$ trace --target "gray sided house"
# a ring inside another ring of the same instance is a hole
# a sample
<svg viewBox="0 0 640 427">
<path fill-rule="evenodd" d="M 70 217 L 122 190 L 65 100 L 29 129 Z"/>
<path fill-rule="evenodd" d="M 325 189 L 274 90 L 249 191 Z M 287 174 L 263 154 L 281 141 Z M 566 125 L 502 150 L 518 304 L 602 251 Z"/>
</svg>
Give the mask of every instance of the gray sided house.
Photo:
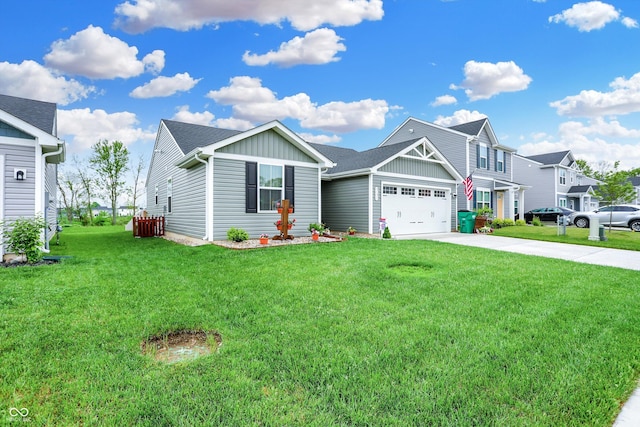
<svg viewBox="0 0 640 427">
<path fill-rule="evenodd" d="M 397 128 L 381 143 L 380 147 L 392 145 L 424 137 L 434 146 L 455 169 L 459 175 L 466 177 L 471 176 L 473 181 L 473 191 L 470 200 L 465 197 L 463 186 L 458 186 L 457 210 L 471 210 L 487 207 L 492 209 L 495 217 L 517 219 L 528 187 L 514 179 L 513 157 L 516 150 L 500 144 L 487 118 L 450 127 L 445 127 L 413 118 L 409 118 Z"/>
<path fill-rule="evenodd" d="M 232 227 L 245 229 L 253 239 L 264 233 L 271 235 L 278 234 L 274 223 L 280 218 L 275 204 L 286 197 L 295 206 L 295 212 L 289 217 L 297 219 L 292 235 L 309 235 L 308 224 L 320 222 L 321 202 L 321 170 L 334 166 L 330 160 L 279 122 L 274 121 L 244 132 L 191 124 L 168 120 L 161 120 L 147 177 L 147 212 L 154 216 L 164 215 L 166 219 L 166 231 L 210 241 L 227 239 L 226 232 Z"/>
<path fill-rule="evenodd" d="M 322 175 L 322 219 L 331 229 L 345 230 L 352 226 L 361 232 L 379 233 L 380 218 L 384 217 L 392 235 L 444 232 L 449 232 L 456 228 L 456 186 L 463 179 L 427 138 L 421 137 L 387 146 L 383 146 L 362 152 L 330 146 L 311 144 L 337 165 Z"/>
<path fill-rule="evenodd" d="M 560 206 L 580 211 L 595 209 L 599 204 L 598 200 L 590 194 L 593 189 L 599 182 L 582 174 L 571 151 L 565 151 L 529 156 L 514 155 L 514 172 L 517 180 L 532 187 L 527 192 L 527 196 L 523 212 L 538 208 Z"/>
<path fill-rule="evenodd" d="M 50 225 L 43 237 L 46 246 L 55 232 L 56 217 L 57 177 L 57 164 L 63 162 L 65 157 L 65 143 L 57 138 L 57 104 L 4 95 L 0 95 L 0 221 L 7 222 L 23 217 L 28 218 L 42 215 Z M 5 247 L 0 244 L 0 255 L 4 254 Z"/>
</svg>

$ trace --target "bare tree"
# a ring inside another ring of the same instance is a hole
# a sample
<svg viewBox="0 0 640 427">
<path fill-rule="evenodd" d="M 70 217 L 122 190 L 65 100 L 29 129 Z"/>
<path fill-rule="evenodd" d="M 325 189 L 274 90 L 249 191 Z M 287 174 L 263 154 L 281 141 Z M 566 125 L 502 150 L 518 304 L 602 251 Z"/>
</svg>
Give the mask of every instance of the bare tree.
<svg viewBox="0 0 640 427">
<path fill-rule="evenodd" d="M 95 181 L 88 166 L 83 162 L 82 162 L 76 157 L 74 157 L 74 163 L 76 167 L 76 171 L 82 191 L 82 196 L 84 196 L 87 208 L 87 212 L 90 223 L 93 221 L 92 202 L 92 198 L 95 194 Z"/>
<path fill-rule="evenodd" d="M 141 175 L 144 169 L 145 165 L 145 159 L 142 153 L 138 158 L 137 164 L 131 164 L 130 169 L 133 174 L 133 187 L 131 188 L 132 206 L 134 214 L 137 212 L 137 202 L 140 195 L 140 189 L 142 188 Z"/>
<path fill-rule="evenodd" d="M 80 208 L 79 204 L 80 200 L 81 189 L 82 187 L 78 178 L 77 174 L 61 168 L 58 171 L 58 186 L 62 199 L 66 216 L 69 222 L 73 221 L 74 214 L 79 214 Z"/>
<path fill-rule="evenodd" d="M 96 171 L 98 178 L 99 189 L 101 188 L 111 202 L 112 214 L 112 224 L 115 225 L 117 217 L 117 203 L 118 197 L 125 187 L 124 174 L 128 169 L 129 153 L 127 149 L 122 142 L 102 140 L 97 143 L 92 147 L 93 153 L 89 161 Z"/>
</svg>

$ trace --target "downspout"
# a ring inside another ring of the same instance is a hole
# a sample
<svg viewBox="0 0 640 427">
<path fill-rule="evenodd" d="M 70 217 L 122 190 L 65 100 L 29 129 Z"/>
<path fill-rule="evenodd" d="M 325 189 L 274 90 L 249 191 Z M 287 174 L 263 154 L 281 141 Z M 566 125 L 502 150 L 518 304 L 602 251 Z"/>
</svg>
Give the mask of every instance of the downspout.
<svg viewBox="0 0 640 427">
<path fill-rule="evenodd" d="M 206 160 L 199 157 L 200 152 L 196 152 L 194 155 L 194 159 L 201 163 L 205 164 L 205 235 L 203 236 L 203 240 L 208 240 L 211 234 L 211 230 L 210 216 L 211 212 L 210 199 L 210 190 L 209 175 L 209 162 Z"/>
<path fill-rule="evenodd" d="M 45 224 L 47 224 L 44 231 L 44 252 L 49 253 L 48 217 L 47 213 L 49 208 L 49 193 L 47 190 L 45 193 L 46 197 L 45 197 L 43 209 Z M 65 150 L 65 145 L 64 140 L 57 151 L 48 153 L 42 154 L 42 159 L 44 162 L 45 170 L 46 168 L 46 159 L 52 156 L 62 154 Z M 46 169 L 43 174 L 44 176 L 46 173 Z M 57 183 L 57 175 L 55 178 Z"/>
</svg>

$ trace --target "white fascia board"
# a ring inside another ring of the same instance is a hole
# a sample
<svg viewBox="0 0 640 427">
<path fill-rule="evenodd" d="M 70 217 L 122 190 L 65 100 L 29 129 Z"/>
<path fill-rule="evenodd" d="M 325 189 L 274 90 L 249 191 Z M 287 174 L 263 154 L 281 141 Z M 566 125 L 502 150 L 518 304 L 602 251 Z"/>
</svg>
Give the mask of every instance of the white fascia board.
<svg viewBox="0 0 640 427">
<path fill-rule="evenodd" d="M 335 163 L 310 146 L 307 142 L 302 139 L 296 134 L 284 126 L 283 124 L 277 121 L 272 121 L 236 135 L 202 148 L 202 156 L 204 159 L 208 155 L 212 155 L 216 150 L 269 130 L 273 130 L 306 154 L 313 158 L 324 167 L 330 168 L 335 166 Z"/>
<path fill-rule="evenodd" d="M 427 137 L 423 137 L 418 140 L 404 149 L 375 166 L 371 169 L 375 174 L 380 168 L 399 157 L 405 155 L 417 147 L 424 144 L 435 156 L 435 160 L 445 168 L 454 178 L 458 182 L 462 182 L 463 178 L 451 164 L 446 159 L 429 140 Z M 417 156 L 415 159 L 420 160 Z"/>
<path fill-rule="evenodd" d="M 56 137 L 10 114 L 3 110 L 0 110 L 0 120 L 34 137 L 39 145 L 44 147 L 58 148 L 63 142 Z"/>
<path fill-rule="evenodd" d="M 339 178 L 352 177 L 372 174 L 372 170 L 369 168 L 366 168 L 362 169 L 349 171 L 333 174 L 323 174 L 323 177 L 327 180 L 337 179 Z"/>
</svg>

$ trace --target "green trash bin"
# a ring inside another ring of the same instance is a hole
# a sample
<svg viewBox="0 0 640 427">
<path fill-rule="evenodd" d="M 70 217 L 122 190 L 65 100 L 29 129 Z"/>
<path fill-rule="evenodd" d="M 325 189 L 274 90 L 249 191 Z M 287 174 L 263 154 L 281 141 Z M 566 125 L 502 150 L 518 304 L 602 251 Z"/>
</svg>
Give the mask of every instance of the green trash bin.
<svg viewBox="0 0 640 427">
<path fill-rule="evenodd" d="M 475 219 L 477 215 L 475 212 L 464 210 L 458 211 L 459 232 L 463 233 L 473 233 L 475 226 Z"/>
</svg>

